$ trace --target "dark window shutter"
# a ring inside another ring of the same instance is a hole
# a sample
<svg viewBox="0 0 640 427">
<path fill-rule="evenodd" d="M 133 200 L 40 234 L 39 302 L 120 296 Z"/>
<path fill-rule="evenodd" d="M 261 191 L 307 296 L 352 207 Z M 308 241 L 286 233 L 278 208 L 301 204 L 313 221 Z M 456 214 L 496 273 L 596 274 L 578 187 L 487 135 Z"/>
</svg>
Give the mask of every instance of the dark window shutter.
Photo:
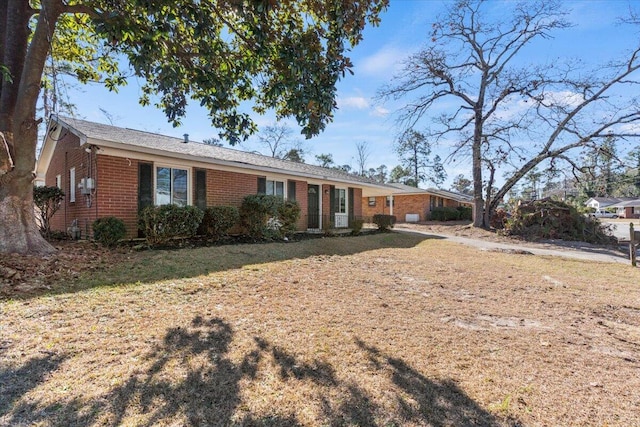
<svg viewBox="0 0 640 427">
<path fill-rule="evenodd" d="M 330 212 L 332 216 L 335 213 L 337 208 L 337 204 L 335 198 L 336 197 L 335 186 L 331 185 L 333 186 L 330 186 L 330 191 L 329 195 L 330 199 Z"/>
<path fill-rule="evenodd" d="M 287 194 L 288 200 L 293 201 L 297 200 L 296 199 L 296 182 L 294 181 L 289 180 L 287 183 Z"/>
<path fill-rule="evenodd" d="M 138 170 L 139 168 L 138 185 L 138 212 L 142 211 L 145 207 L 153 205 L 153 165 L 148 163 L 139 163 Z M 138 232 L 138 237 L 145 237 L 143 230 L 139 229 Z"/>
<path fill-rule="evenodd" d="M 206 170 L 200 169 L 195 170 L 195 206 L 203 210 L 205 210 L 207 206 L 206 199 Z"/>
<path fill-rule="evenodd" d="M 140 211 L 146 207 L 153 205 L 153 165 L 149 163 L 139 163 L 138 200 L 138 210 Z"/>
<path fill-rule="evenodd" d="M 266 194 L 266 177 L 258 177 L 257 180 L 257 194 Z"/>
</svg>

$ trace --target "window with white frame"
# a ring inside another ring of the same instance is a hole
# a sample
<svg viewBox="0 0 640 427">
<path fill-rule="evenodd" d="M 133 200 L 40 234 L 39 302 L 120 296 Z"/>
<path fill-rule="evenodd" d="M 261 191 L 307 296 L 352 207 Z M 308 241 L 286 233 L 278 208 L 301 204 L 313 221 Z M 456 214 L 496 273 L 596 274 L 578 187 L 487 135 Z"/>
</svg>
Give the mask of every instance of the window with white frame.
<svg viewBox="0 0 640 427">
<path fill-rule="evenodd" d="M 160 205 L 173 204 L 179 206 L 186 206 L 188 203 L 188 170 L 184 169 L 168 167 L 169 166 L 156 166 L 156 189 L 155 205 Z"/>
<path fill-rule="evenodd" d="M 75 167 L 71 167 L 69 171 L 69 202 L 71 203 L 76 201 L 76 174 Z"/>
<path fill-rule="evenodd" d="M 336 213 L 346 213 L 346 190 L 337 188 L 335 190 L 335 199 Z"/>
<path fill-rule="evenodd" d="M 369 197 L 368 200 L 368 206 L 375 207 L 376 205 L 376 197 Z"/>
<path fill-rule="evenodd" d="M 62 178 L 60 174 L 59 174 L 57 175 L 56 176 L 56 187 L 60 189 L 62 189 Z"/>
<path fill-rule="evenodd" d="M 268 180 L 266 182 L 266 194 L 269 195 L 273 195 L 278 196 L 284 198 L 284 182 L 282 181 Z"/>
</svg>

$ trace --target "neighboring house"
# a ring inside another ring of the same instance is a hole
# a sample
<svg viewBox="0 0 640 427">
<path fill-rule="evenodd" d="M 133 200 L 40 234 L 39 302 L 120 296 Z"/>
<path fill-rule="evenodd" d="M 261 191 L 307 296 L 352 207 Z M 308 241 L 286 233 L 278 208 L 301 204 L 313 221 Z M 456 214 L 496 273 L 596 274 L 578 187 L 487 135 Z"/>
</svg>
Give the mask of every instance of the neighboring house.
<svg viewBox="0 0 640 427">
<path fill-rule="evenodd" d="M 594 197 L 589 199 L 585 202 L 586 206 L 592 208 L 597 211 L 602 210 L 614 204 L 619 203 L 624 200 L 620 198 L 608 197 Z"/>
<path fill-rule="evenodd" d="M 640 217 L 640 199 L 631 197 L 595 197 L 589 199 L 585 202 L 586 206 L 595 210 L 596 212 L 604 210 L 616 213 L 620 218 L 636 218 Z"/>
<path fill-rule="evenodd" d="M 627 200 L 607 206 L 608 209 L 615 209 L 617 214 L 619 218 L 623 218 L 632 219 L 640 218 L 640 198 L 636 198 L 631 200 Z"/>
<path fill-rule="evenodd" d="M 85 236 L 91 235 L 91 224 L 99 217 L 114 216 L 124 220 L 130 238 L 138 235 L 137 218 L 139 210 L 147 206 L 164 204 L 193 205 L 203 208 L 217 205 L 240 206 L 244 197 L 251 194 L 274 194 L 299 203 L 302 212 L 298 230 L 317 230 L 327 226 L 338 228 L 348 228 L 352 219 L 363 216 L 362 198 L 389 194 L 394 190 L 388 186 L 350 175 L 341 171 L 277 159 L 261 155 L 188 141 L 188 135 L 183 139 L 91 122 L 54 116 L 50 121 L 36 169 L 36 183 L 40 185 L 57 186 L 66 193 L 63 205 L 52 219 L 52 229 L 63 231 L 76 224 Z"/>
<path fill-rule="evenodd" d="M 372 195 L 363 197 L 363 216 L 369 217 L 375 214 L 386 214 L 395 215 L 398 222 L 416 222 L 429 220 L 431 210 L 436 207 L 444 207 L 473 206 L 473 200 L 471 196 L 461 194 L 444 190 L 434 189 L 422 189 L 401 184 L 396 183 L 386 184 L 394 188 L 392 194 L 384 196 L 378 196 Z"/>
</svg>

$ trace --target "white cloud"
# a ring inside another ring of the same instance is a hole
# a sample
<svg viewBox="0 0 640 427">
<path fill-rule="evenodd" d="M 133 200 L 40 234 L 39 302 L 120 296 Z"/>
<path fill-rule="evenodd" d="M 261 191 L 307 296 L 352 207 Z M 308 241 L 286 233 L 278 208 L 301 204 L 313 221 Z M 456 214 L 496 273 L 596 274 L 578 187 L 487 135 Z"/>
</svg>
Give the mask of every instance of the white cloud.
<svg viewBox="0 0 640 427">
<path fill-rule="evenodd" d="M 407 52 L 391 46 L 385 46 L 373 54 L 363 59 L 355 68 L 356 74 L 361 73 L 365 75 L 382 76 L 390 77 L 400 69 L 402 61 L 407 57 Z"/>
<path fill-rule="evenodd" d="M 366 98 L 358 96 L 359 97 L 352 97 L 338 98 L 337 100 L 338 108 L 353 108 L 361 110 L 369 108 L 369 102 Z"/>
<path fill-rule="evenodd" d="M 389 115 L 390 111 L 387 109 L 383 107 L 379 106 L 375 106 L 370 113 L 371 116 L 378 117 L 385 117 Z"/>
<path fill-rule="evenodd" d="M 562 105 L 566 107 L 576 107 L 581 104 L 585 100 L 582 94 L 577 93 L 569 91 L 559 91 L 557 92 L 550 92 L 545 94 L 546 100 L 550 100 L 555 103 Z"/>
</svg>

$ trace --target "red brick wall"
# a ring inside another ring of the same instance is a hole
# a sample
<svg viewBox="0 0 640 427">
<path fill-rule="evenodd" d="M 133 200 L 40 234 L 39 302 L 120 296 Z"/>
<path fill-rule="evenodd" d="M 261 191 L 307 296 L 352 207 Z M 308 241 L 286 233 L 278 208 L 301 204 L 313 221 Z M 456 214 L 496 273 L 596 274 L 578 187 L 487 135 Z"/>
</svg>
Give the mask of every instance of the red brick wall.
<svg viewBox="0 0 640 427">
<path fill-rule="evenodd" d="M 257 176 L 233 172 L 207 169 L 207 206 L 233 206 L 240 207 L 243 199 L 246 195 L 257 193 Z"/>
<path fill-rule="evenodd" d="M 139 164 L 138 160 L 102 155 L 98 155 L 98 177 L 97 177 L 95 198 L 97 217 L 114 216 L 124 221 L 127 232 L 127 237 L 137 237 L 138 191 L 138 170 Z"/>
<path fill-rule="evenodd" d="M 81 147 L 78 137 L 67 131 L 63 131 L 52 156 L 45 178 L 45 186 L 56 186 L 56 176 L 61 175 L 61 186 L 65 196 L 60 208 L 51 221 L 51 228 L 55 231 L 66 231 L 71 225 L 72 221 L 76 219 L 83 236 L 91 235 L 91 224 L 96 219 L 95 207 L 91 198 L 91 207 L 87 203 L 87 197 L 83 195 L 77 186 L 82 178 L 89 177 L 96 178 L 96 155 L 85 151 L 85 147 Z M 75 168 L 75 183 L 70 182 L 70 168 Z M 76 193 L 75 202 L 70 202 L 71 188 L 72 184 Z"/>
<path fill-rule="evenodd" d="M 300 206 L 301 210 L 300 218 L 297 224 L 297 228 L 299 231 L 303 231 L 307 230 L 308 218 L 308 189 L 306 181 L 295 181 L 296 185 L 296 200 Z"/>
<path fill-rule="evenodd" d="M 355 217 L 359 217 L 363 216 L 363 208 L 362 189 L 360 188 L 354 188 L 354 200 L 352 201 L 354 208 L 354 215 Z"/>
<path fill-rule="evenodd" d="M 427 194 L 421 195 L 400 195 L 394 196 L 394 202 L 393 213 L 396 217 L 398 222 L 404 222 L 407 214 L 419 214 L 419 221 L 425 221 L 429 219 L 430 209 L 430 199 L 437 197 Z M 362 198 L 362 202 L 363 216 L 367 217 L 371 217 L 375 214 L 390 214 L 390 207 L 386 207 L 386 196 L 376 197 L 376 206 L 372 207 L 368 205 L 368 197 Z M 460 203 L 451 199 L 443 198 L 443 206 L 450 207 L 458 207 Z"/>
<path fill-rule="evenodd" d="M 369 218 L 376 214 L 390 214 L 390 208 L 386 206 L 386 196 L 379 196 L 375 198 L 376 202 L 375 206 L 369 206 L 369 198 L 365 197 L 361 198 L 362 212 L 362 216 Z"/>
</svg>

